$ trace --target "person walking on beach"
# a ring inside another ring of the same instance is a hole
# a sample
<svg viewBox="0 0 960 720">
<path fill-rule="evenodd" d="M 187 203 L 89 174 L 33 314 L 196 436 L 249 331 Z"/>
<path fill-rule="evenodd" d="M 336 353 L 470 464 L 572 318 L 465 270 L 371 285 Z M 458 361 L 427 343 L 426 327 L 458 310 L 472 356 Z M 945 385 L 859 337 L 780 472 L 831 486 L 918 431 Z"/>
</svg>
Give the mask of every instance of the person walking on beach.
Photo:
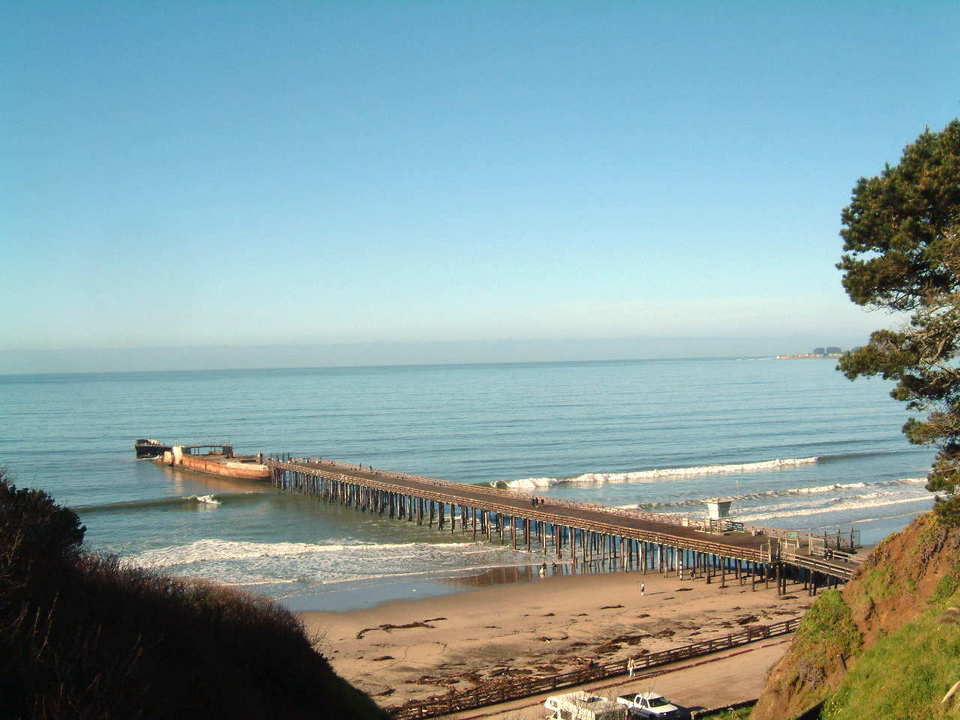
<svg viewBox="0 0 960 720">
<path fill-rule="evenodd" d="M 645 594 L 645 585 L 644 583 L 640 583 L 640 592 L 642 598 Z"/>
</svg>

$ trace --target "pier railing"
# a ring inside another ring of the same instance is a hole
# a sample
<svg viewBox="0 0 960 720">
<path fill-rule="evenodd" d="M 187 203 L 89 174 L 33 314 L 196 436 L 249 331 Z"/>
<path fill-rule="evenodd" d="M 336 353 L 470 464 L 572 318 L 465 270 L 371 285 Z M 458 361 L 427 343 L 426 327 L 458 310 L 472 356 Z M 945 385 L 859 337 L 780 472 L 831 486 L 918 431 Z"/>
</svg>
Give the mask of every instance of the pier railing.
<svg viewBox="0 0 960 720">
<path fill-rule="evenodd" d="M 615 537 L 620 536 L 670 544 L 678 539 L 669 532 L 658 529 L 639 530 L 616 524 L 617 516 L 637 519 L 637 516 L 610 512 L 611 507 L 575 501 L 556 502 L 551 496 L 549 505 L 519 509 L 503 503 L 505 491 L 487 487 L 470 485 L 464 487 L 489 497 L 484 503 L 484 509 L 509 517 L 519 514 L 530 519 L 567 527 L 572 522 L 579 528 Z M 270 458 L 266 463 L 272 467 L 296 472 L 307 470 L 341 482 L 350 483 L 361 483 L 367 487 L 389 492 L 414 493 L 419 497 L 440 502 L 452 503 L 455 498 L 449 494 L 460 484 L 410 474 L 379 470 L 366 466 L 328 462 L 319 463 L 315 459 L 293 458 L 279 460 Z M 771 562 L 771 548 L 734 547 L 715 540 L 685 537 L 682 545 L 688 549 L 725 556 L 733 556 L 757 563 Z M 551 511 L 558 508 L 593 511 L 606 517 L 609 521 L 602 521 L 565 516 Z M 401 484 L 405 479 L 435 486 L 435 491 L 421 489 L 417 491 Z M 651 522 L 662 523 L 660 515 L 650 514 Z M 358 477 L 355 472 L 366 473 L 368 477 Z M 679 527 L 683 524 L 675 522 L 669 524 Z M 693 531 L 698 528 L 685 526 Z"/>
<path fill-rule="evenodd" d="M 809 555 L 802 555 L 783 551 L 780 556 L 781 561 L 800 567 L 816 571 L 843 581 L 849 581 L 854 575 L 859 566 L 857 562 L 851 562 L 852 558 L 839 558 L 844 562 L 831 562 L 831 559 L 822 559 Z"/>
<path fill-rule="evenodd" d="M 710 530 L 709 522 L 677 514 L 655 513 L 633 508 L 622 508 L 583 501 L 571 500 L 550 496 L 550 506 L 565 507 L 572 509 L 596 511 L 618 516 L 685 527 L 696 530 Z M 458 484 L 436 478 L 409 473 L 383 470 L 371 467 L 319 458 L 291 458 L 289 462 L 300 462 L 325 466 L 334 469 L 374 473 L 379 477 L 401 480 L 410 480 L 443 488 Z M 493 498 L 511 497 L 527 501 L 539 495 L 535 490 L 523 490 L 512 488 L 496 488 L 485 485 L 470 485 L 470 490 Z"/>
<path fill-rule="evenodd" d="M 730 519 L 714 521 L 672 513 L 657 513 L 635 508 L 623 508 L 595 503 L 560 498 L 550 495 L 550 505 L 577 510 L 587 510 L 616 516 L 642 520 L 713 533 L 722 533 L 726 531 L 745 532 L 752 535 L 776 538 L 779 542 L 800 546 L 807 546 L 815 553 L 814 547 L 819 541 L 829 547 L 834 535 L 818 534 L 801 530 L 793 530 L 743 523 Z M 458 484 L 432 477 L 411 473 L 383 470 L 378 468 L 317 457 L 305 458 L 291 457 L 287 462 L 308 464 L 353 472 L 368 472 L 385 479 L 410 480 L 444 489 Z M 486 485 L 470 485 L 470 490 L 494 498 L 511 497 L 526 501 L 539 496 L 535 489 L 496 488 Z M 859 530 L 842 534 L 837 532 L 835 548 L 842 550 L 848 535 L 851 552 L 859 542 Z"/>
<path fill-rule="evenodd" d="M 812 534 L 775 528 L 738 525 L 738 538 L 729 540 L 724 537 L 727 526 L 714 528 L 714 532 L 704 532 L 706 523 L 689 518 L 551 497 L 546 504 L 536 504 L 530 501 L 538 496 L 536 492 L 450 482 L 435 478 L 324 459 L 283 456 L 266 459 L 264 463 L 276 470 L 323 477 L 349 485 L 361 485 L 371 489 L 451 505 L 451 519 L 455 507 L 481 506 L 484 511 L 511 518 L 511 532 L 517 533 L 513 520 L 520 517 L 527 521 L 545 523 L 558 527 L 569 527 L 610 537 L 663 544 L 691 551 L 767 565 L 785 562 L 835 579 L 848 580 L 856 568 L 856 559 L 843 551 L 814 552 Z M 744 534 L 755 537 L 754 542 L 744 543 Z M 631 525 L 623 520 L 639 521 L 643 526 Z"/>
<path fill-rule="evenodd" d="M 395 720 L 410 720 L 434 717 L 573 687 L 594 681 L 629 674 L 631 667 L 634 673 L 690 658 L 703 656 L 761 640 L 790 633 L 797 629 L 800 621 L 798 617 L 768 625 L 748 627 L 739 632 L 666 650 L 607 663 L 592 663 L 580 669 L 551 676 L 512 678 L 484 683 L 467 691 L 452 691 L 446 694 L 413 701 L 386 709 Z"/>
</svg>

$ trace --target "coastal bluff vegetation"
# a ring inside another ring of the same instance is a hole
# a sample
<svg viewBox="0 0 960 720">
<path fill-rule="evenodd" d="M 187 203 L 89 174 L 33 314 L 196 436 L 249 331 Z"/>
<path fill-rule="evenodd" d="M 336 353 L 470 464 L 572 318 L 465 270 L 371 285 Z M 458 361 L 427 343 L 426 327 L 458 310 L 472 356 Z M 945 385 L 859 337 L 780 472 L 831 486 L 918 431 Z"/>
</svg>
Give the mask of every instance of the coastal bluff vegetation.
<svg viewBox="0 0 960 720">
<path fill-rule="evenodd" d="M 945 702 L 944 698 L 960 679 L 960 528 L 932 512 L 919 516 L 906 529 L 889 536 L 874 549 L 854 579 L 839 590 L 823 592 L 804 617 L 788 652 L 769 674 L 767 684 L 751 716 L 751 720 L 783 720 L 791 718 L 846 720 L 869 718 L 895 718 L 899 720 L 960 718 L 960 690 Z"/>
<path fill-rule="evenodd" d="M 17 488 L 0 474 L 0 718 L 80 719 L 91 718 L 387 718 L 372 700 L 336 675 L 322 655 L 314 651 L 297 618 L 274 602 L 210 583 L 179 580 L 156 572 L 123 566 L 115 557 L 83 553 L 84 528 L 75 513 L 58 505 L 43 491 Z"/>
<path fill-rule="evenodd" d="M 910 314 L 908 324 L 872 332 L 869 343 L 843 354 L 837 366 L 848 379 L 874 375 L 895 383 L 890 395 L 912 412 L 927 412 L 926 418 L 911 417 L 902 428 L 909 442 L 939 448 L 925 487 L 936 494 L 933 511 L 915 519 L 907 528 L 882 540 L 844 589 L 824 592 L 803 618 L 788 652 L 770 672 L 766 686 L 751 716 L 752 720 L 890 718 L 898 720 L 960 718 L 960 374 L 956 368 L 960 348 L 960 118 L 938 132 L 926 130 L 904 150 L 900 163 L 871 178 L 861 178 L 853 189 L 851 202 L 842 212 L 844 251 L 839 264 L 846 293 L 855 304 L 874 309 Z"/>
</svg>

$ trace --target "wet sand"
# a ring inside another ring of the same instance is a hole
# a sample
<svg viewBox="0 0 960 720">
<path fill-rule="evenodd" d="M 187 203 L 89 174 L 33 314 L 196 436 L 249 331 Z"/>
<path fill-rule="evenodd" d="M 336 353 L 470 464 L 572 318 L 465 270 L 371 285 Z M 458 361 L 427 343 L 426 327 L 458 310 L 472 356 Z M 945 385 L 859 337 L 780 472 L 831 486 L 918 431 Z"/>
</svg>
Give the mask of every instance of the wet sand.
<svg viewBox="0 0 960 720">
<path fill-rule="evenodd" d="M 317 638 L 317 645 L 339 674 L 374 697 L 384 707 L 457 689 L 468 689 L 488 680 L 519 675 L 549 675 L 572 670 L 594 660 L 611 661 L 729 634 L 749 625 L 768 624 L 801 614 L 812 602 L 800 586 L 790 586 L 786 597 L 778 598 L 773 586 L 768 590 L 728 579 L 726 589 L 715 582 L 621 572 L 606 574 L 539 578 L 529 582 L 496 584 L 455 594 L 387 602 L 372 608 L 341 612 L 305 612 L 300 614 L 309 633 Z M 481 585 L 504 580 L 492 575 L 468 581 Z M 646 584 L 641 597 L 640 583 Z"/>
</svg>

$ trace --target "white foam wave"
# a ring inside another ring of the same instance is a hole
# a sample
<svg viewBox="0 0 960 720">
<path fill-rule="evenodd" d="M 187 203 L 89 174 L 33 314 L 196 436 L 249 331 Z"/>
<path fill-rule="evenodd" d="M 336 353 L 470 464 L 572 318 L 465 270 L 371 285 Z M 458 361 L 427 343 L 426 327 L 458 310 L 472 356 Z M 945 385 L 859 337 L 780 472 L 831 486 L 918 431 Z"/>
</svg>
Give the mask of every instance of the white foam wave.
<svg viewBox="0 0 960 720">
<path fill-rule="evenodd" d="M 211 505 L 213 506 L 217 506 L 221 505 L 220 500 L 216 499 L 214 495 L 210 494 L 212 495 L 193 496 L 189 499 L 198 503 Z"/>
<path fill-rule="evenodd" d="M 484 542 L 470 543 L 360 543 L 335 539 L 327 544 L 301 543 L 261 543 L 206 539 L 186 544 L 147 551 L 125 559 L 127 565 L 162 570 L 183 577 L 199 577 L 229 585 L 293 587 L 297 593 L 308 587 L 337 586 L 347 582 L 421 576 L 455 576 L 463 573 L 513 565 L 522 566 L 536 562 L 539 556 Z"/>
<path fill-rule="evenodd" d="M 127 565 L 153 569 L 174 566 L 191 565 L 210 562 L 241 561 L 265 558 L 279 558 L 301 555 L 338 553 L 347 550 L 371 550 L 376 553 L 392 551 L 390 558 L 394 560 L 408 557 L 399 552 L 405 549 L 422 552 L 426 548 L 463 548 L 477 545 L 473 543 L 438 543 L 434 544 L 412 543 L 386 544 L 364 543 L 332 543 L 320 544 L 284 542 L 276 543 L 265 543 L 230 541 L 218 539 L 202 539 L 186 545 L 171 546 L 146 551 L 123 559 Z"/>
<path fill-rule="evenodd" d="M 252 579 L 233 582 L 222 581 L 218 584 L 231 587 L 244 586 L 242 587 L 263 586 L 288 585 L 297 583 L 301 580 L 294 578 L 262 578 L 260 579 Z"/>
<path fill-rule="evenodd" d="M 792 491 L 795 494 L 813 494 L 838 490 L 866 488 L 867 483 L 863 482 L 857 482 L 855 483 L 837 483 L 828 485 L 805 488 L 797 488 Z"/>
<path fill-rule="evenodd" d="M 855 511 L 910 503 L 925 502 L 932 503 L 933 499 L 930 495 L 920 497 L 876 499 L 871 502 L 863 502 L 858 500 L 843 502 L 826 503 L 815 507 L 795 508 L 786 505 L 767 511 L 735 516 L 736 520 L 749 523 L 778 518 L 789 518 L 837 512 Z"/>
<path fill-rule="evenodd" d="M 216 539 L 201 539 L 186 545 L 171 546 L 147 551 L 124 559 L 125 564 L 147 568 L 159 568 L 177 565 L 186 565 L 209 561 L 242 560 L 257 558 L 276 557 L 319 552 L 333 552 L 342 549 L 342 545 L 331 544 L 327 545 L 282 542 L 278 543 L 261 543 L 228 541 Z"/>
<path fill-rule="evenodd" d="M 891 487 L 920 484 L 926 484 L 926 478 L 904 478 L 896 480 L 881 481 L 874 483 L 861 482 L 845 483 L 836 483 L 825 485 L 805 487 L 783 488 L 760 491 L 729 496 L 735 503 L 775 497 L 781 497 L 813 495 L 835 492 L 842 492 L 861 489 Z M 669 500 L 630 504 L 617 506 L 626 509 L 635 509 L 656 510 L 661 508 L 682 507 L 700 507 L 705 502 L 704 498 L 697 497 L 674 500 Z M 869 493 L 857 497 L 870 497 Z"/>
<path fill-rule="evenodd" d="M 883 498 L 901 498 L 905 499 L 929 497 L 925 494 L 921 495 L 911 494 L 907 497 L 904 493 L 893 490 L 875 490 L 865 493 L 842 495 L 836 495 L 829 497 L 806 497 L 802 500 L 798 500 L 766 505 L 755 505 L 744 509 L 748 512 L 757 513 L 775 511 L 781 508 L 809 508 L 820 507 L 843 502 L 861 502 Z"/>
<path fill-rule="evenodd" d="M 488 570 L 509 567 L 537 567 L 540 563 L 525 562 L 521 563 L 515 563 L 499 562 L 501 563 L 458 567 L 454 569 L 432 569 L 387 573 L 346 575 L 331 579 L 323 580 L 319 584 L 326 585 L 335 585 L 350 582 L 359 582 L 367 580 L 379 580 L 385 578 L 390 578 L 424 576 L 449 576 L 453 573 L 459 575 Z M 559 561 L 553 564 L 561 564 Z"/>
<path fill-rule="evenodd" d="M 560 484 L 598 484 L 624 482 L 655 482 L 666 479 L 693 477 L 705 475 L 732 474 L 771 471 L 793 468 L 804 465 L 817 463 L 820 457 L 778 459 L 749 463 L 700 466 L 680 468 L 668 468 L 616 473 L 588 473 L 569 478 L 541 477 L 522 478 L 506 482 L 506 487 L 514 489 L 541 489 Z"/>
</svg>

